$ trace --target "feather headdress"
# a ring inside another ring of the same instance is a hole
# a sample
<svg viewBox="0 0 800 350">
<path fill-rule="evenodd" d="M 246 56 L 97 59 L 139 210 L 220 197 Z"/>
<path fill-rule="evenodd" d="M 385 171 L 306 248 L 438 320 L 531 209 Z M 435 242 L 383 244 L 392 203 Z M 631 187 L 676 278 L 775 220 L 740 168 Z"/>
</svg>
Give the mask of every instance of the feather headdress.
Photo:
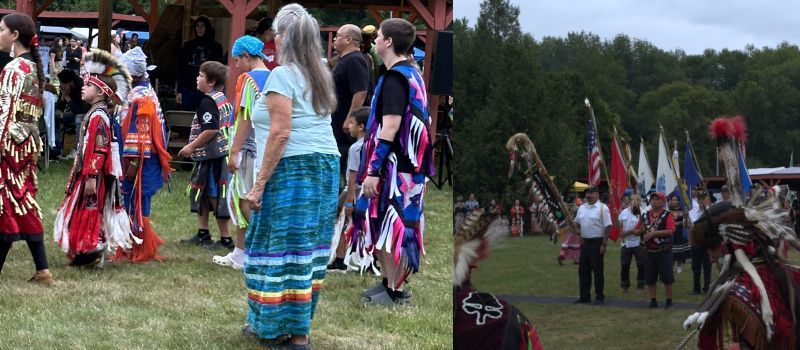
<svg viewBox="0 0 800 350">
<path fill-rule="evenodd" d="M 684 323 L 685 329 L 697 325 L 700 332 L 699 348 L 716 348 L 716 344 L 725 344 L 723 334 L 730 334 L 757 349 L 778 348 L 795 348 L 800 310 L 794 306 L 798 295 L 795 287 L 800 283 L 800 271 L 787 260 L 789 248 L 800 250 L 800 245 L 790 224 L 786 201 L 793 194 L 786 188 L 776 187 L 765 193 L 759 184 L 755 184 L 750 192 L 746 193 L 748 177 L 745 172 L 742 151 L 746 136 L 746 128 L 742 117 L 729 118 L 717 118 L 709 125 L 711 137 L 717 142 L 726 177 L 731 191 L 731 201 L 722 201 L 708 208 L 694 224 L 691 233 L 693 244 L 704 248 L 719 249 L 723 256 L 720 262 L 721 271 L 708 294 L 696 312 L 688 317 Z M 749 300 L 743 305 L 740 300 Z"/>
<path fill-rule="evenodd" d="M 110 52 L 98 49 L 92 49 L 85 55 L 85 68 L 88 75 L 86 80 L 90 80 L 92 75 L 103 75 L 113 78 L 118 88 L 109 94 L 108 91 L 101 86 L 98 85 L 112 100 L 116 104 L 121 104 L 126 98 L 131 88 L 132 80 L 130 75 L 124 65 L 113 56 Z"/>
<path fill-rule="evenodd" d="M 506 237 L 511 233 L 507 222 L 502 219 L 499 215 L 485 214 L 482 208 L 469 214 L 464 223 L 460 228 L 454 228 L 454 253 L 453 286 L 460 286 L 469 280 L 470 271 L 476 262 L 487 257 L 490 247 L 497 242 Z"/>
</svg>

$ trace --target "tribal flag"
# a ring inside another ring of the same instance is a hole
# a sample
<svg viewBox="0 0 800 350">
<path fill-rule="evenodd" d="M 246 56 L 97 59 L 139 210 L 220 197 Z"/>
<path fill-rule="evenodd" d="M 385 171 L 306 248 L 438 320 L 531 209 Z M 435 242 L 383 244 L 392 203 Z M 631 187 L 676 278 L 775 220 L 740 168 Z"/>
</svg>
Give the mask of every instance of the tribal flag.
<svg viewBox="0 0 800 350">
<path fill-rule="evenodd" d="M 597 137 L 593 123 L 591 118 L 588 118 L 587 123 L 587 137 L 588 173 L 588 177 L 587 177 L 589 185 L 594 186 L 598 186 L 601 178 L 600 170 L 601 154 L 597 142 Z"/>
<path fill-rule="evenodd" d="M 692 189 L 698 186 L 702 183 L 703 179 L 702 175 L 699 170 L 692 146 L 687 133 L 687 141 L 685 150 L 684 173 L 684 177 L 687 187 L 687 197 L 691 202 L 692 198 Z M 691 203 L 688 207 L 691 207 L 695 204 Z"/>
<path fill-rule="evenodd" d="M 612 139 L 611 151 L 610 176 L 611 188 L 613 191 L 609 196 L 609 209 L 614 216 L 618 216 L 622 209 L 622 199 L 627 186 L 627 169 L 624 158 L 615 134 Z M 610 232 L 609 238 L 616 242 L 619 236 L 620 231 L 617 225 L 612 225 Z M 616 221 L 616 218 L 612 218 L 612 221 Z"/>
<path fill-rule="evenodd" d="M 677 180 L 673 171 L 672 164 L 662 132 L 659 137 L 659 146 L 658 161 L 656 177 L 656 191 L 661 192 L 668 196 L 677 190 Z"/>
<path fill-rule="evenodd" d="M 643 139 L 640 144 L 639 158 L 638 169 L 638 181 L 637 186 L 639 195 L 644 197 L 650 189 L 654 182 L 654 178 L 648 161 Z"/>
</svg>

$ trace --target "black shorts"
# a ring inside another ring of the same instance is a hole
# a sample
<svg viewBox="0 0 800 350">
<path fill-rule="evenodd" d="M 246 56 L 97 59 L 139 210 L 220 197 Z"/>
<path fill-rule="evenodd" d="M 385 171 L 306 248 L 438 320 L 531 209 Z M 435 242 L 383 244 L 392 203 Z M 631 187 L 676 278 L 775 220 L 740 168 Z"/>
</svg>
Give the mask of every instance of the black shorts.
<svg viewBox="0 0 800 350">
<path fill-rule="evenodd" d="M 670 248 L 666 250 L 657 252 L 652 252 L 648 251 L 645 266 L 645 284 L 649 286 L 655 285 L 657 280 L 660 279 L 666 285 L 670 285 L 674 283 L 673 264 L 673 254 Z"/>
</svg>

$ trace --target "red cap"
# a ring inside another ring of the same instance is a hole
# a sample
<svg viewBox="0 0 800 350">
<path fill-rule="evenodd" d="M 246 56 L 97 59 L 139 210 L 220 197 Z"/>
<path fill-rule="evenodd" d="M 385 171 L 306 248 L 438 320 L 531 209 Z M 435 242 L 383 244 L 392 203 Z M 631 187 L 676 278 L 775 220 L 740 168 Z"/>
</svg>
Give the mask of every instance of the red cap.
<svg viewBox="0 0 800 350">
<path fill-rule="evenodd" d="M 662 201 L 666 201 L 666 195 L 662 192 L 655 192 L 650 195 L 651 200 L 653 196 L 658 196 Z"/>
</svg>

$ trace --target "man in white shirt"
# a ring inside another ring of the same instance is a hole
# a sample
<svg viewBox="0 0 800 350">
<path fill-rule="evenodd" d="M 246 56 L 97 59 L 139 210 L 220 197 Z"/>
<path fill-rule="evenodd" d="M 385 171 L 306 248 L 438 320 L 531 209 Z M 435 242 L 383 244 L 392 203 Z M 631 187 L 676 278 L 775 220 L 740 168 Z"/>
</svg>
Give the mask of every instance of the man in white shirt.
<svg viewBox="0 0 800 350">
<path fill-rule="evenodd" d="M 582 241 L 579 265 L 579 275 L 580 297 L 574 303 L 587 303 L 591 301 L 590 294 L 592 278 L 594 274 L 595 298 L 594 305 L 603 305 L 605 297 L 603 293 L 604 281 L 603 260 L 610 228 L 612 223 L 610 211 L 606 205 L 598 201 L 599 197 L 598 188 L 590 187 L 586 192 L 586 202 L 579 207 L 576 218 Z"/>
<path fill-rule="evenodd" d="M 644 270 L 646 255 L 646 251 L 641 239 L 636 229 L 642 213 L 640 200 L 637 194 L 633 196 L 627 196 L 623 198 L 623 210 L 619 215 L 620 235 L 623 240 L 620 252 L 621 264 L 621 286 L 623 294 L 627 292 L 630 286 L 630 264 L 635 256 L 637 268 L 637 290 L 643 290 L 645 284 L 644 277 Z"/>
<path fill-rule="evenodd" d="M 691 244 L 691 261 L 693 276 L 693 294 L 697 295 L 701 294 L 700 281 L 701 270 L 703 274 L 703 283 L 702 294 L 707 294 L 710 285 L 711 275 L 711 262 L 707 249 Z M 694 224 L 701 217 L 704 212 L 710 205 L 710 200 L 709 193 L 701 189 L 697 193 L 698 205 L 692 208 L 689 213 L 690 220 Z"/>
</svg>

